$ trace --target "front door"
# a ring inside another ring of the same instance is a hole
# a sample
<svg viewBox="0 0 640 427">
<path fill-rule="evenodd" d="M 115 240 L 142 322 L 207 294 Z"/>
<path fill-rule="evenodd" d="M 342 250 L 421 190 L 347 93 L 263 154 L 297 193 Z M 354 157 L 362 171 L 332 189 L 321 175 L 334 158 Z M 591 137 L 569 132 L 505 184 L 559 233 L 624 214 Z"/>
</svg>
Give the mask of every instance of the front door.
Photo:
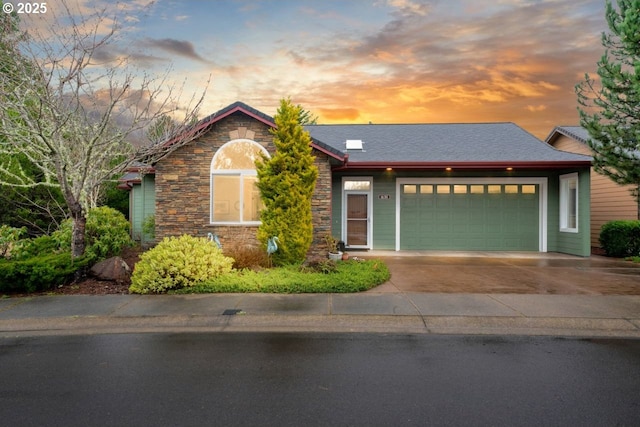
<svg viewBox="0 0 640 427">
<path fill-rule="evenodd" d="M 369 211 L 368 194 L 348 194 L 346 196 L 346 245 L 350 247 L 369 247 L 368 239 L 369 231 Z"/>
</svg>

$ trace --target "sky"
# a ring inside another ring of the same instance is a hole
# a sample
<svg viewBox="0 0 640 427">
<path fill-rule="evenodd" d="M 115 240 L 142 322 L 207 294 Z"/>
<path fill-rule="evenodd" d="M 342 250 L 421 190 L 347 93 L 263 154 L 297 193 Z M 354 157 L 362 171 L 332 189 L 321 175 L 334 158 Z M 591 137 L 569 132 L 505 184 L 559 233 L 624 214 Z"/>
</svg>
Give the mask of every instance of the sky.
<svg viewBox="0 0 640 427">
<path fill-rule="evenodd" d="M 439 123 L 514 122 L 542 140 L 558 125 L 578 125 L 574 87 L 588 73 L 594 75 L 603 50 L 600 34 L 608 30 L 604 16 L 605 0 L 227 0 L 193 1 L 159 0 L 150 5 L 148 0 L 124 1 L 115 9 L 111 2 L 99 0 L 69 0 L 73 11 L 106 7 L 124 28 L 115 45 L 102 52 L 105 58 L 128 52 L 137 71 L 160 75 L 170 69 L 169 79 L 185 83 L 185 93 L 200 93 L 211 78 L 200 116 L 208 115 L 238 100 L 273 116 L 281 99 L 287 97 L 317 115 L 319 124 L 352 123 Z M 57 5 L 49 1 L 49 5 L 50 19 Z M 37 25 L 32 16 L 23 25 Z"/>
</svg>

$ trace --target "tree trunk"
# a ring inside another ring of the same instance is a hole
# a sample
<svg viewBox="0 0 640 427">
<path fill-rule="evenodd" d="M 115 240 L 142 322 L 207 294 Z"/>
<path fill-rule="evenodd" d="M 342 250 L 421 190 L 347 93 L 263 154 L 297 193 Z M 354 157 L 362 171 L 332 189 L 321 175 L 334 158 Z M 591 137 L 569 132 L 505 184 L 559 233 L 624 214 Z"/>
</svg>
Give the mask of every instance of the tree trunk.
<svg viewBox="0 0 640 427">
<path fill-rule="evenodd" d="M 72 257 L 75 258 L 82 256 L 85 252 L 85 240 L 86 218 L 82 208 L 79 202 L 75 202 L 71 208 L 72 224 L 72 232 L 71 247 Z"/>
</svg>

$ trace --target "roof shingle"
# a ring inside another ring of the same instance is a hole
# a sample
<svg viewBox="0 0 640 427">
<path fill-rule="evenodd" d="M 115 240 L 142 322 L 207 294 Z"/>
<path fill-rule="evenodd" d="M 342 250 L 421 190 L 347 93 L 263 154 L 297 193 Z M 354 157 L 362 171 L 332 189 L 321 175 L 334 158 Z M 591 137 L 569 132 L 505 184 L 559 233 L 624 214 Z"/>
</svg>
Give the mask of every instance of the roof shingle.
<svg viewBox="0 0 640 427">
<path fill-rule="evenodd" d="M 591 157 L 557 150 L 538 139 L 513 123 L 475 123 L 471 124 L 380 124 L 346 125 L 311 125 L 305 127 L 314 139 L 321 141 L 335 149 L 349 154 L 349 162 L 415 162 L 419 163 L 444 162 L 591 162 Z M 364 150 L 346 150 L 345 143 L 347 139 L 361 139 L 364 143 Z"/>
</svg>

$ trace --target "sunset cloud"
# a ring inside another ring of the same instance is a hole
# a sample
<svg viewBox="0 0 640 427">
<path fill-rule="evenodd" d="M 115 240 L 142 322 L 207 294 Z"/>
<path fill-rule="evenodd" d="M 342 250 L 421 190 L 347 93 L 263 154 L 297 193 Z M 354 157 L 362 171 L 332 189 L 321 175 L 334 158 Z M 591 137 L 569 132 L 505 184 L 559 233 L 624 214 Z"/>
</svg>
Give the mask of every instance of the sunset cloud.
<svg viewBox="0 0 640 427">
<path fill-rule="evenodd" d="M 207 63 L 205 62 L 209 62 L 197 53 L 192 42 L 168 38 L 160 39 L 149 39 L 143 40 L 142 45 L 149 48 L 163 51 L 172 55 Z"/>
<path fill-rule="evenodd" d="M 603 50 L 599 35 L 607 30 L 602 0 L 492 1 L 379 0 L 348 2 L 338 0 L 257 2 L 248 0 L 219 0 L 215 2 L 175 2 L 160 0 L 150 7 L 144 2 L 130 4 L 131 27 L 119 46 L 105 50 L 98 59 L 106 60 L 128 52 L 142 69 L 153 70 L 172 61 L 175 80 L 189 80 L 188 90 L 198 92 L 209 74 L 213 78 L 203 112 L 208 114 L 237 100 L 241 100 L 269 114 L 275 113 L 279 99 L 288 96 L 319 116 L 319 123 L 348 123 L 513 121 L 542 139 L 555 125 L 577 124 L 575 85 L 586 72 L 593 74 Z M 86 8 L 90 3 L 82 1 L 77 8 Z"/>
</svg>

